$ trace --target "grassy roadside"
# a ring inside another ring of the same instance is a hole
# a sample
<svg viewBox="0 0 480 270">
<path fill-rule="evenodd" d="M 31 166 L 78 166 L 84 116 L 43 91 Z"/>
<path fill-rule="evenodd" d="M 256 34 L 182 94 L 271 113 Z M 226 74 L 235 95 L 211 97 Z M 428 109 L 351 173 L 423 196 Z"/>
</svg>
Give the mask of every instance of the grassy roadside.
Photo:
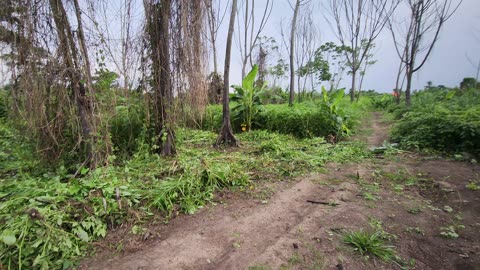
<svg viewBox="0 0 480 270">
<path fill-rule="evenodd" d="M 61 167 L 54 171 L 44 170 L 36 159 L 27 155 L 31 150 L 27 143 L 15 140 L 15 136 L 6 125 L 2 124 L 0 186 L 0 228 L 1 232 L 0 253 L 1 264 L 7 268 L 28 268 L 55 269 L 72 267 L 78 257 L 85 255 L 91 242 L 106 235 L 110 229 L 125 223 L 134 224 L 147 221 L 160 213 L 167 217 L 175 210 L 191 214 L 209 202 L 216 191 L 226 188 L 238 190 L 254 189 L 257 182 L 262 179 L 282 179 L 318 170 L 327 162 L 346 162 L 359 160 L 367 156 L 361 143 L 355 142 L 343 142 L 333 145 L 325 142 L 324 138 L 301 139 L 264 131 L 254 131 L 237 135 L 243 145 L 238 149 L 216 149 L 211 146 L 217 134 L 206 131 L 179 129 L 177 135 L 179 156 L 168 159 L 149 154 L 147 148 L 142 149 L 129 161 L 120 166 L 103 167 L 90 172 L 86 169 L 80 169 L 77 175 Z"/>
</svg>

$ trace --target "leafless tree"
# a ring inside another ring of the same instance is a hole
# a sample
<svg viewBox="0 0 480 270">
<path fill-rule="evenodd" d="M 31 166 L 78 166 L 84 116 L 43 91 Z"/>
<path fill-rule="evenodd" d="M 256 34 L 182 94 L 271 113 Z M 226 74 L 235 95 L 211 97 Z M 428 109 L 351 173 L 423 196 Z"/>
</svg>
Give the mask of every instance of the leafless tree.
<svg viewBox="0 0 480 270">
<path fill-rule="evenodd" d="M 294 54 L 295 48 L 294 50 L 295 40 L 295 35 L 297 20 L 301 2 L 301 0 L 296 0 L 292 19 L 290 35 L 290 48 L 289 56 L 290 70 L 289 101 L 289 106 L 293 106 L 295 89 L 295 77 L 294 58 Z"/>
<path fill-rule="evenodd" d="M 220 130 L 219 135 L 216 141 L 216 146 L 223 145 L 234 146 L 238 146 L 238 140 L 234 137 L 230 119 L 229 98 L 229 90 L 230 86 L 229 83 L 231 51 L 232 40 L 234 31 L 235 18 L 237 9 L 237 0 L 232 0 L 232 5 L 229 24 L 228 32 L 227 37 L 225 58 L 224 71 L 224 76 L 223 99 L 223 115 L 222 126 Z"/>
<path fill-rule="evenodd" d="M 353 103 L 354 100 L 358 73 L 369 52 L 374 41 L 379 35 L 396 8 L 399 4 L 399 0 L 383 1 L 385 0 L 330 0 L 330 6 L 335 24 L 336 32 L 338 38 L 343 46 L 349 46 L 351 50 L 346 51 L 346 55 L 348 64 L 352 78 L 351 83 L 350 98 Z"/>
<path fill-rule="evenodd" d="M 290 5 L 293 10 L 293 14 L 290 31 L 289 57 L 290 67 L 290 81 L 289 102 L 289 106 L 293 106 L 295 89 L 295 68 L 294 64 L 295 43 L 297 20 L 301 5 L 302 6 L 308 4 L 311 0 L 296 0 L 294 6 L 289 2 Z"/>
<path fill-rule="evenodd" d="M 255 0 L 243 0 L 244 5 L 242 7 L 239 11 L 239 16 L 237 16 L 237 23 L 238 35 L 236 41 L 240 51 L 242 67 L 242 79 L 246 74 L 247 65 L 253 66 L 253 52 L 258 43 L 260 37 L 270 17 L 273 7 L 273 0 L 267 0 L 261 1 L 262 5 L 261 11 L 262 11 L 261 15 L 256 14 L 255 11 L 257 9 Z M 260 18 L 259 24 L 256 23 L 256 18 Z"/>
<path fill-rule="evenodd" d="M 258 87 L 262 87 L 265 83 L 265 80 L 269 72 L 269 68 L 268 67 L 275 53 L 278 53 L 278 46 L 276 40 L 272 37 L 263 36 L 259 38 L 257 49 L 255 51 L 256 58 L 255 62 L 258 67 L 258 74 L 256 84 Z"/>
<path fill-rule="evenodd" d="M 221 26 L 227 12 L 230 0 L 224 1 L 226 0 L 204 0 L 204 4 L 206 5 L 206 10 L 208 29 L 208 39 L 211 45 L 212 51 L 214 69 L 214 73 L 218 75 L 218 67 L 217 42 L 218 32 Z M 225 7 L 222 6 L 223 3 L 225 3 Z"/>
<path fill-rule="evenodd" d="M 49 0 L 50 6 L 56 27 L 57 35 L 59 42 L 59 50 L 62 54 L 63 64 L 66 69 L 67 76 L 70 80 L 73 91 L 79 117 L 81 122 L 82 138 L 86 146 L 87 160 L 86 162 L 92 169 L 106 161 L 105 157 L 106 153 L 98 148 L 97 119 L 95 115 L 96 106 L 95 95 L 92 84 L 89 59 L 83 31 L 80 7 L 78 1 L 74 0 L 74 8 L 76 16 L 78 30 L 77 37 L 80 50 L 79 54 L 74 37 L 74 32 L 70 24 L 68 16 L 64 6 L 63 1 L 55 0 Z M 84 81 L 87 83 L 85 88 Z"/>
<path fill-rule="evenodd" d="M 296 32 L 295 44 L 295 60 L 297 68 L 304 66 L 309 61 L 313 60 L 315 53 L 317 41 L 317 37 L 319 30 L 315 26 L 313 19 L 312 8 L 314 8 L 310 5 L 304 4 L 301 9 L 302 16 L 298 22 L 298 28 Z M 303 94 L 305 95 L 307 81 L 309 77 L 311 82 L 312 92 L 314 89 L 314 74 L 312 73 L 304 75 L 302 80 L 302 75 L 296 71 L 297 78 L 298 96 L 300 102 Z"/>
<path fill-rule="evenodd" d="M 406 106 L 411 106 L 411 91 L 413 74 L 422 68 L 431 54 L 436 43 L 438 41 L 440 32 L 445 23 L 456 11 L 463 0 L 404 0 L 410 12 L 409 17 L 402 23 L 395 24 L 389 21 L 389 25 L 394 41 L 396 50 L 399 57 L 405 66 L 405 74 L 407 83 L 405 91 Z M 397 26 L 401 29 L 395 29 L 395 26 Z"/>
<path fill-rule="evenodd" d="M 101 1 L 90 0 L 86 1 L 88 5 L 87 13 L 90 23 L 86 26 L 91 28 L 91 34 L 95 43 L 94 45 L 102 50 L 108 62 L 113 64 L 121 79 L 125 97 L 128 96 L 132 86 L 137 79 L 140 59 L 139 47 L 141 47 L 141 31 L 140 27 L 143 27 L 142 21 L 134 21 L 135 12 L 135 8 L 138 7 L 139 1 L 135 0 L 107 1 Z"/>
<path fill-rule="evenodd" d="M 359 90 L 356 100 L 357 98 L 357 102 L 360 99 L 363 83 L 367 70 L 370 66 L 374 65 L 377 61 L 377 60 L 372 59 L 375 53 L 373 51 L 375 44 L 372 44 L 370 53 L 365 57 L 365 60 L 364 60 L 362 65 L 359 70 L 360 80 L 360 81 L 358 89 Z"/>
</svg>

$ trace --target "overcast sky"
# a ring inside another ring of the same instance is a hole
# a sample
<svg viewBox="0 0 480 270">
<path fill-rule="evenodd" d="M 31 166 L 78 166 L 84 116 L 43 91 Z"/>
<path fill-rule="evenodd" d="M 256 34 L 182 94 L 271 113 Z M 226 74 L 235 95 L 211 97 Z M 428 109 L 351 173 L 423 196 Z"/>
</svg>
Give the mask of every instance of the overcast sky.
<svg viewBox="0 0 480 270">
<path fill-rule="evenodd" d="M 414 75 L 413 89 L 421 89 L 428 81 L 432 81 L 434 85 L 445 85 L 451 87 L 457 86 L 464 77 L 475 77 L 475 67 L 471 65 L 467 59 L 467 55 L 477 63 L 480 59 L 480 0 L 465 0 L 454 15 L 448 20 L 441 33 L 433 52 L 428 61 L 420 71 Z M 389 30 L 385 28 L 383 32 L 376 40 L 376 51 L 374 59 L 379 61 L 369 69 L 365 78 L 363 89 L 374 89 L 380 92 L 391 92 L 394 87 L 399 61 Z M 271 17 L 262 35 L 272 36 L 281 44 L 280 24 L 289 25 L 293 12 L 287 0 L 274 0 L 274 5 Z M 327 3 L 327 0 L 312 0 L 312 8 L 316 26 L 319 30 L 321 43 L 332 41 L 338 43 L 332 28 L 325 20 L 325 16 L 329 17 L 327 9 L 323 8 L 321 3 Z M 232 49 L 231 84 L 238 84 L 241 79 L 241 63 L 239 56 L 238 47 L 234 44 Z M 228 15 L 219 34 L 219 67 L 223 66 L 226 30 L 228 22 Z M 256 5 L 258 13 L 262 13 L 261 6 L 267 0 L 257 0 Z M 342 85 L 346 86 L 351 78 L 345 76 Z M 288 59 L 286 54 L 283 59 Z"/>
<path fill-rule="evenodd" d="M 467 59 L 467 54 L 477 65 L 480 60 L 480 0 L 465 0 L 454 15 L 446 23 L 440 34 L 440 38 L 435 47 L 431 56 L 423 68 L 414 75 L 413 89 L 421 89 L 428 81 L 432 81 L 434 85 L 443 85 L 451 87 L 458 86 L 463 77 L 475 77 L 476 69 Z M 390 32 L 385 28 L 383 32 L 375 42 L 376 46 L 374 59 L 379 61 L 368 69 L 362 89 L 373 89 L 379 92 L 391 92 L 394 87 L 399 61 L 397 54 L 394 47 Z M 272 14 L 262 35 L 276 38 L 278 45 L 282 44 L 280 25 L 288 26 L 292 19 L 293 11 L 288 2 L 293 0 L 273 0 L 274 4 Z M 319 35 L 318 45 L 330 41 L 338 43 L 338 41 L 332 27 L 324 18 L 329 17 L 329 11 L 322 5 L 328 5 L 329 0 L 312 0 L 309 8 L 312 12 Z M 237 84 L 241 83 L 241 63 L 239 55 L 238 42 L 234 42 L 232 49 L 232 58 L 230 84 Z M 219 68 L 222 73 L 224 60 L 225 44 L 230 10 L 228 10 L 218 36 L 218 62 Z M 108 3 L 111 17 L 107 23 L 112 32 L 114 39 L 119 33 L 119 18 L 115 1 Z M 134 17 L 137 35 L 141 35 L 143 20 L 143 2 L 139 0 L 134 0 Z M 263 11 L 262 6 L 268 0 L 256 0 L 257 23 L 260 19 L 260 15 Z M 0 77 L 7 78 L 6 67 L 0 63 Z M 349 76 L 344 76 L 342 87 L 349 85 L 350 80 Z M 282 58 L 286 60 L 288 56 L 284 49 Z M 114 64 L 107 63 L 110 69 L 115 70 Z M 225 5 L 228 0 L 216 0 Z M 284 88 L 289 86 L 285 80 Z M 239 0 L 239 5 L 243 4 L 243 0 Z M 6 82 L 1 79 L 0 83 Z"/>
</svg>

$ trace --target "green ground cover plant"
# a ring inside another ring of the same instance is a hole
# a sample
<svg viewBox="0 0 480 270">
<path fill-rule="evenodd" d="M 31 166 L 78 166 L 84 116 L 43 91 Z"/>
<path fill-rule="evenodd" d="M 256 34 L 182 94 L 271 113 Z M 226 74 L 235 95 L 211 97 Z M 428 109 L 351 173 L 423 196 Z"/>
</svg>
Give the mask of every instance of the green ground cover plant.
<svg viewBox="0 0 480 270">
<path fill-rule="evenodd" d="M 255 113 L 252 122 L 252 129 L 261 129 L 276 132 L 283 134 L 291 134 L 298 138 L 306 138 L 334 136 L 338 139 L 350 136 L 354 131 L 359 122 L 361 114 L 368 109 L 371 105 L 368 99 L 362 99 L 358 102 L 354 103 L 350 103 L 343 90 L 329 92 L 325 91 L 316 99 L 300 103 L 296 103 L 293 107 L 289 107 L 288 104 L 268 104 L 262 106 L 262 110 Z M 218 131 L 221 126 L 221 106 L 214 105 L 207 108 L 202 126 L 204 130 Z M 236 131 L 240 131 L 243 123 L 236 118 L 232 118 L 232 125 Z M 235 108 L 244 108 L 233 101 L 231 107 L 235 116 Z"/>
<path fill-rule="evenodd" d="M 0 259 L 3 266 L 13 269 L 32 267 L 42 269 L 65 269 L 75 265 L 76 259 L 86 254 L 90 243 L 105 236 L 109 231 L 123 224 L 139 224 L 151 219 L 168 218 L 175 211 L 192 214 L 210 202 L 217 192 L 225 188 L 242 191 L 255 188 L 256 183 L 270 179 L 283 179 L 307 172 L 319 171 L 327 161 L 344 162 L 359 160 L 368 156 L 361 143 L 344 142 L 333 145 L 326 143 L 323 138 L 299 139 L 291 135 L 286 135 L 260 130 L 238 134 L 242 147 L 231 151 L 220 151 L 211 145 L 217 134 L 207 131 L 178 128 L 177 133 L 178 156 L 171 158 L 165 158 L 151 153 L 149 144 L 137 140 L 136 151 L 129 160 L 90 171 L 82 167 L 74 169 L 63 166 L 53 167 L 44 166 L 33 154 L 30 142 L 15 139 L 18 135 L 7 123 L 1 122 L 0 128 Z"/>
<path fill-rule="evenodd" d="M 468 153 L 469 155 L 480 156 L 480 101 L 480 92 L 476 89 L 465 90 L 455 89 L 441 89 L 433 88 L 431 89 L 418 92 L 413 97 L 412 107 L 408 109 L 401 107 L 396 107 L 392 110 L 398 119 L 392 131 L 392 137 L 393 141 L 399 142 L 403 148 L 446 152 L 454 154 Z"/>
</svg>

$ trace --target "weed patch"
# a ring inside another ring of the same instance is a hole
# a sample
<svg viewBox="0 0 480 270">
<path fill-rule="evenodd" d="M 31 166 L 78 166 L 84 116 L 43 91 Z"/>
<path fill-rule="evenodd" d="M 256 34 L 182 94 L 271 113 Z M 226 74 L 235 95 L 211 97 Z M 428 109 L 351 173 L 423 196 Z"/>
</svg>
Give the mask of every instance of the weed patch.
<svg viewBox="0 0 480 270">
<path fill-rule="evenodd" d="M 460 224 L 456 225 L 452 225 L 440 228 L 440 235 L 445 238 L 450 239 L 457 239 L 459 236 L 459 230 L 463 229 L 466 227 L 463 225 Z"/>
<path fill-rule="evenodd" d="M 149 153 L 148 147 L 139 143 L 138 151 L 120 165 L 104 167 L 91 171 L 81 167 L 73 171 L 64 167 L 53 170 L 41 165 L 38 160 L 32 157 L 32 149 L 28 143 L 16 139 L 9 126 L 0 123 L 0 241 L 0 264 L 15 268 L 26 268 L 33 267 L 53 269 L 74 267 L 78 258 L 86 254 L 92 248 L 89 244 L 106 235 L 108 231 L 124 224 L 132 227 L 131 234 L 143 234 L 141 224 L 148 220 L 161 217 L 169 218 L 174 212 L 193 213 L 207 204 L 215 197 L 215 193 L 223 189 L 244 190 L 255 190 L 256 181 L 266 179 L 283 179 L 307 172 L 320 171 L 325 163 L 331 161 L 340 163 L 359 160 L 367 156 L 362 145 L 357 143 L 326 144 L 322 138 L 304 139 L 263 131 L 254 131 L 238 135 L 243 144 L 240 149 L 225 151 L 213 148 L 211 144 L 217 136 L 212 132 L 184 129 L 178 129 L 176 133 L 178 154 L 175 158 L 163 158 Z"/>
</svg>

